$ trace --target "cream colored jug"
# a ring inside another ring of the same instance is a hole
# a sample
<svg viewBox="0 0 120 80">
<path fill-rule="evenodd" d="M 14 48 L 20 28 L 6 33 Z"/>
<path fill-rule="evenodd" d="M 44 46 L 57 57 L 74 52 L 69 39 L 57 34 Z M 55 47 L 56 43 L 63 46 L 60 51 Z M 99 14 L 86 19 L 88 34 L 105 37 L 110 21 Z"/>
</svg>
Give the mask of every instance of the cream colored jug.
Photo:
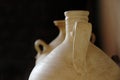
<svg viewBox="0 0 120 80">
<path fill-rule="evenodd" d="M 29 80 L 120 80 L 120 68 L 101 50 L 93 44 L 90 41 L 91 32 L 92 28 L 91 24 L 88 22 L 88 18 L 89 12 L 87 11 L 67 11 L 65 12 L 66 20 L 66 36 L 64 41 L 56 48 L 49 54 L 39 63 L 34 67 L 29 77 Z"/>
<path fill-rule="evenodd" d="M 64 40 L 65 36 L 65 20 L 54 20 L 53 22 L 55 26 L 59 29 L 59 33 L 57 37 L 49 44 L 48 44 L 44 41 L 40 39 L 36 40 L 35 43 L 35 50 L 37 51 L 36 60 L 35 64 L 36 62 L 36 64 L 40 61 L 46 56 L 55 48 Z M 43 48 L 43 50 L 41 50 L 39 46 L 41 45 Z"/>
</svg>

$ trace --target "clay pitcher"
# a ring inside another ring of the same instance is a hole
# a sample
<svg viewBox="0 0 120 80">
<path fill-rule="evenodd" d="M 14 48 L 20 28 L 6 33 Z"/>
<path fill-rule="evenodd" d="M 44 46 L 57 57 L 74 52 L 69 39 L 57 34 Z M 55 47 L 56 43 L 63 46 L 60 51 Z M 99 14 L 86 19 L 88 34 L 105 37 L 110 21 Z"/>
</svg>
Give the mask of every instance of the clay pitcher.
<svg viewBox="0 0 120 80">
<path fill-rule="evenodd" d="M 89 12 L 85 11 L 67 11 L 69 12 L 65 12 L 66 18 L 66 36 L 64 41 L 56 48 L 47 56 L 39 63 L 35 66 L 30 75 L 29 80 L 83 80 L 83 78 L 86 78 L 86 72 L 87 70 L 86 66 L 86 62 L 84 64 L 84 60 L 85 62 L 86 60 L 85 56 L 86 57 L 87 48 L 89 44 L 91 33 L 91 26 L 89 22 L 88 24 L 88 16 Z M 80 49 L 77 49 L 73 47 L 78 46 L 79 48 Z M 77 45 L 76 44 L 75 40 L 78 40 Z M 79 37 L 74 35 L 79 34 Z M 80 71 L 81 69 L 83 73 L 83 75 Z M 76 26 L 75 24 L 76 22 Z M 78 45 L 79 43 L 79 47 Z M 80 74 L 78 73 L 80 72 Z M 85 77 L 83 77 L 84 75 Z M 86 44 L 83 44 L 84 43 Z M 60 74 L 57 74 L 58 73 Z"/>
<path fill-rule="evenodd" d="M 65 12 L 66 28 L 66 36 L 64 41 L 58 46 L 53 50 L 51 51 L 49 55 L 48 55 L 39 63 L 34 67 L 30 75 L 29 80 L 120 80 L 120 76 L 119 78 L 120 73 L 120 69 L 103 51 L 98 48 L 93 44 L 90 41 L 91 34 L 92 28 L 91 24 L 88 22 L 88 18 L 89 12 L 87 11 L 79 11 L 74 10 L 76 11 L 67 11 Z"/>
<path fill-rule="evenodd" d="M 58 36 L 50 43 L 48 44 L 44 41 L 40 39 L 39 39 L 35 41 L 35 46 L 34 44 L 35 48 L 36 52 L 37 52 L 36 59 L 35 63 L 37 64 L 39 62 L 46 56 L 55 48 L 61 43 L 62 43 L 62 42 L 65 38 L 65 20 L 54 20 L 53 22 L 56 27 L 58 28 L 59 32 Z M 42 51 L 40 47 L 41 46 L 43 47 Z"/>
</svg>

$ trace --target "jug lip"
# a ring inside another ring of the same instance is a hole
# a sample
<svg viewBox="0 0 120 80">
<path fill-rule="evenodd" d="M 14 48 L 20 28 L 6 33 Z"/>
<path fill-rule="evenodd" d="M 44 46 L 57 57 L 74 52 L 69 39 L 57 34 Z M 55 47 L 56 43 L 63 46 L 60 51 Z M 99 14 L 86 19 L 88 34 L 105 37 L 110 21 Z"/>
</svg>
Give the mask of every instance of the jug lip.
<svg viewBox="0 0 120 80">
<path fill-rule="evenodd" d="M 65 23 L 65 20 L 54 20 L 53 22 L 56 26 L 62 23 Z"/>
<path fill-rule="evenodd" d="M 81 16 L 79 15 L 84 16 L 88 16 L 89 15 L 89 11 L 85 10 L 67 10 L 69 11 L 65 11 L 64 14 L 66 16 Z"/>
</svg>

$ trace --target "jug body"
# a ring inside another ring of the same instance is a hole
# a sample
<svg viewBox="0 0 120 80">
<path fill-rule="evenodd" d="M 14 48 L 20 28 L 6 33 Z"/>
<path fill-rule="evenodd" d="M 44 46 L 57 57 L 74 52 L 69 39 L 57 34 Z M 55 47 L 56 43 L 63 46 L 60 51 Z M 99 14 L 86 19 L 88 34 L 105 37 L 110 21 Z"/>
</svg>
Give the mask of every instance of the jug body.
<svg viewBox="0 0 120 80">
<path fill-rule="evenodd" d="M 65 14 L 66 29 L 66 33 L 65 40 L 58 46 L 53 50 L 51 51 L 49 55 L 48 55 L 39 63 L 34 67 L 30 75 L 29 80 L 120 80 L 120 76 L 119 78 L 120 72 L 120 68 L 112 61 L 110 57 L 109 57 L 101 50 L 93 44 L 90 41 L 91 34 L 92 30 L 92 25 L 88 22 L 88 18 L 89 12 L 87 11 L 79 11 L 74 10 L 76 11 L 66 11 Z"/>
</svg>

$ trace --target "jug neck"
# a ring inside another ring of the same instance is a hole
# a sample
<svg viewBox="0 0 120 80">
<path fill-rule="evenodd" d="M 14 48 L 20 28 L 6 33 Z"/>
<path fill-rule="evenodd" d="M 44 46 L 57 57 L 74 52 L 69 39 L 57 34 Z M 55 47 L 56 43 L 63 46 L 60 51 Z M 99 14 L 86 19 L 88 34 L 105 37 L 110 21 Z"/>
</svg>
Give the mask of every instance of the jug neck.
<svg viewBox="0 0 120 80">
<path fill-rule="evenodd" d="M 70 10 L 72 11 L 67 11 L 64 13 L 65 17 L 66 33 L 66 38 L 70 37 L 71 36 L 73 35 L 71 34 L 75 25 L 75 22 L 88 23 L 88 18 L 89 12 L 88 11 L 74 10 Z"/>
<path fill-rule="evenodd" d="M 65 34 L 65 20 L 55 20 L 54 22 L 55 26 L 59 29 L 59 35 Z"/>
</svg>

